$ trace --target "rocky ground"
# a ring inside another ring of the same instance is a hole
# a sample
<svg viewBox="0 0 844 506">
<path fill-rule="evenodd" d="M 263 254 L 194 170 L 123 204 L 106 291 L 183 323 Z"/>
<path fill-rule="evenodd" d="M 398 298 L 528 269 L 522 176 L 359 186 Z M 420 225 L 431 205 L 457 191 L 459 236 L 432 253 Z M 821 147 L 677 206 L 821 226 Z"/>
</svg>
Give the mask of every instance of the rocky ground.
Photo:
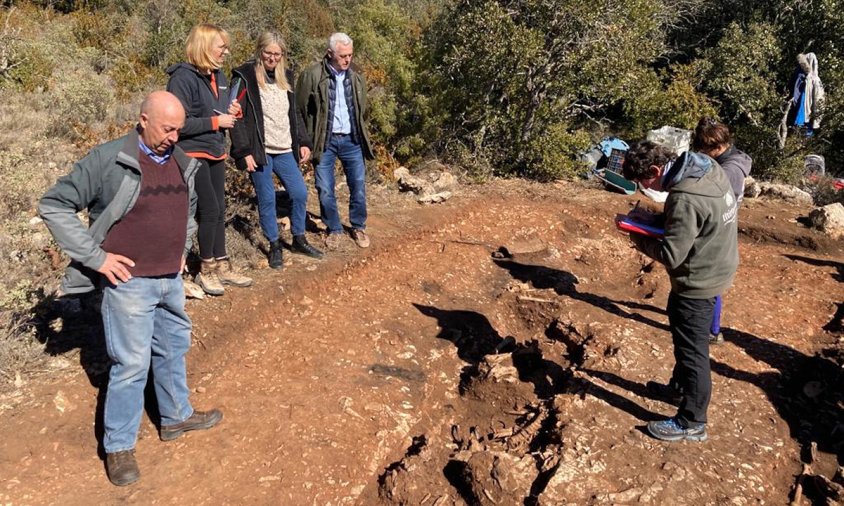
<svg viewBox="0 0 844 506">
<path fill-rule="evenodd" d="M 195 324 L 193 349 L 189 355 L 189 379 L 196 408 L 221 407 L 226 415 L 218 428 L 162 444 L 157 438 L 154 400 L 150 399 L 136 450 L 143 479 L 129 488 L 114 488 L 105 478 L 99 441 L 106 360 L 93 301 L 47 307 L 40 333 L 53 357 L 53 371 L 19 383 L 0 399 L 0 501 L 4 504 L 416 504 L 748 504 L 841 501 L 844 413 L 842 318 L 844 295 L 844 249 L 841 243 L 803 225 L 812 206 L 762 198 L 746 200 L 740 215 L 740 269 L 734 288 L 725 295 L 724 344 L 712 348 L 713 389 L 708 442 L 668 444 L 646 436 L 645 423 L 672 414 L 674 407 L 651 397 L 644 383 L 668 378 L 674 361 L 664 308 L 669 286 L 664 270 L 636 252 L 612 224 L 615 213 L 627 211 L 636 199 L 582 184 L 545 185 L 501 180 L 487 185 L 459 188 L 446 203 L 425 207 L 387 187 L 371 187 L 370 250 L 359 250 L 350 242 L 320 262 L 293 256 L 285 271 L 255 270 L 256 285 L 188 305 Z"/>
</svg>

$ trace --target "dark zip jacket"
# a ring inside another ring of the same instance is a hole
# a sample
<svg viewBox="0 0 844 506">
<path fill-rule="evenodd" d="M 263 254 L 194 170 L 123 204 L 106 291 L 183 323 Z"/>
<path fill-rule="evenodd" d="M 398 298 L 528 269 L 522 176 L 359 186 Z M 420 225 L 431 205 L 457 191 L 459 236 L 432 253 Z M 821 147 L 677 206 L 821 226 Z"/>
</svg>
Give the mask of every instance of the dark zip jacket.
<svg viewBox="0 0 844 506">
<path fill-rule="evenodd" d="M 59 179 L 55 185 L 46 192 L 39 202 L 38 211 L 57 243 L 71 259 L 62 282 L 63 291 L 68 294 L 89 292 L 95 289 L 101 275 L 96 271 L 106 259 L 106 253 L 101 246 L 109 230 L 133 208 L 139 196 L 141 185 L 141 174 L 139 160 L 139 134 L 133 131 L 122 138 L 97 146 L 85 157 L 75 164 L 71 173 Z M 196 226 L 194 219 L 196 204 L 196 195 L 194 189 L 194 177 L 200 163 L 189 157 L 180 148 L 175 147 L 171 155 L 177 163 L 187 187 L 189 199 L 187 236 L 183 254 L 187 256 Z M 89 226 L 85 226 L 75 214 L 84 209 L 88 210 Z"/>
<path fill-rule="evenodd" d="M 228 82 L 224 73 L 219 70 L 213 71 L 219 94 L 215 97 L 211 87 L 210 75 L 204 75 L 195 67 L 188 63 L 183 62 L 170 66 L 166 71 L 170 76 L 166 89 L 179 98 L 186 112 L 185 126 L 180 130 L 178 146 L 188 153 L 202 152 L 218 158 L 226 154 L 226 146 L 225 131 L 215 130 L 212 118 L 218 115 L 214 110 L 226 113 L 230 104 Z"/>
<path fill-rule="evenodd" d="M 326 147 L 329 112 L 331 106 L 329 94 L 330 80 L 334 79 L 333 75 L 328 68 L 328 58 L 312 65 L 302 72 L 298 80 L 296 90 L 296 105 L 303 120 L 310 138 L 315 143 L 311 154 L 316 164 Z M 365 158 L 370 160 L 374 159 L 374 153 L 365 119 L 368 114 L 368 107 L 366 83 L 362 75 L 349 68 L 351 82 L 352 98 L 354 105 L 354 116 L 349 120 L 354 121 L 362 152 Z"/>
<path fill-rule="evenodd" d="M 665 265 L 670 278 L 672 291 L 681 296 L 693 299 L 704 299 L 720 295 L 731 285 L 738 266 L 737 227 L 737 203 L 730 183 L 722 168 L 709 156 L 688 152 L 680 156 L 671 166 L 664 177 L 663 187 L 668 193 L 665 205 L 665 234 L 662 240 L 635 234 L 630 234 L 636 246 L 647 255 Z"/>
<path fill-rule="evenodd" d="M 246 170 L 246 156 L 252 155 L 257 165 L 262 166 L 267 164 L 267 160 L 264 140 L 264 118 L 259 87 L 256 76 L 255 61 L 249 61 L 232 71 L 232 89 L 240 89 L 245 83 L 246 89 L 245 97 L 240 101 L 243 113 L 243 117 L 236 122 L 235 126 L 231 131 L 231 138 L 232 144 L 230 153 L 238 168 Z M 303 146 L 313 150 L 313 145 L 307 132 L 302 118 L 297 111 L 293 89 L 294 81 L 293 72 L 288 69 L 284 72 L 291 88 L 287 93 L 287 98 L 289 102 L 288 117 L 292 142 L 292 153 L 298 164 L 300 158 L 299 148 Z"/>
</svg>

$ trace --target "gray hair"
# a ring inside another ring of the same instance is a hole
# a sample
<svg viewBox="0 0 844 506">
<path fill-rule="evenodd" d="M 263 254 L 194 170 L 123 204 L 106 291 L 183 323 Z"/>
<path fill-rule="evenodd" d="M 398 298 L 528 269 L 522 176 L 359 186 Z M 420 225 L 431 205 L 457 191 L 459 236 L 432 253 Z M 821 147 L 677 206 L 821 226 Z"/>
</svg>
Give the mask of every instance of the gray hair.
<svg viewBox="0 0 844 506">
<path fill-rule="evenodd" d="M 328 50 L 336 51 L 338 45 L 353 45 L 352 39 L 345 33 L 339 32 L 331 34 L 328 40 Z"/>
</svg>

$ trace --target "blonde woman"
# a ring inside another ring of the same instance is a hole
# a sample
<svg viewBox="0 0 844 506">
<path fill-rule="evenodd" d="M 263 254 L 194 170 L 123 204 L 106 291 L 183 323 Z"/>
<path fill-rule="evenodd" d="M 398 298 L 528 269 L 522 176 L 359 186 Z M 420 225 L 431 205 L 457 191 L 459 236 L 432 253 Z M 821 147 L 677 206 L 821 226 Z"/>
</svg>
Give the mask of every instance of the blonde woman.
<svg viewBox="0 0 844 506">
<path fill-rule="evenodd" d="M 243 108 L 243 117 L 231 131 L 232 145 L 231 154 L 238 167 L 249 172 L 256 194 L 261 228 L 270 245 L 268 258 L 270 267 L 280 270 L 283 266 L 282 251 L 276 213 L 276 197 L 273 174 L 281 180 L 292 202 L 290 218 L 293 238 L 292 251 L 315 258 L 323 257 L 323 253 L 309 244 L 305 235 L 306 206 L 308 193 L 299 165 L 310 158 L 312 144 L 294 102 L 293 73 L 287 67 L 285 44 L 281 36 L 273 32 L 266 32 L 257 39 L 254 60 L 248 61 L 233 71 L 232 87 Z"/>
<path fill-rule="evenodd" d="M 209 24 L 201 24 L 193 27 L 186 41 L 186 61 L 174 65 L 167 69 L 170 79 L 166 88 L 180 99 L 186 111 L 185 127 L 180 131 L 178 146 L 189 155 L 199 160 L 201 165 L 196 177 L 198 239 L 201 268 L 196 281 L 208 295 L 223 295 L 223 283 L 238 286 L 250 286 L 253 280 L 235 272 L 232 268 L 225 246 L 225 173 L 226 148 L 225 131 L 236 125 L 236 118 L 241 112 L 239 104 L 229 98 L 228 82 L 224 73 L 220 70 L 228 53 L 229 36 L 226 32 L 217 26 Z"/>
</svg>

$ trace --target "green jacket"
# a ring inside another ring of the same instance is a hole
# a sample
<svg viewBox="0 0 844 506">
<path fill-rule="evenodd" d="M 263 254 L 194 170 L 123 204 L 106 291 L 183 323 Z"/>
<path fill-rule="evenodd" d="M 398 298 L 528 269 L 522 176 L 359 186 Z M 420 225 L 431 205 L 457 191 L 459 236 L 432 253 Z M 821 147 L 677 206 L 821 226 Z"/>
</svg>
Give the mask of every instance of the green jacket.
<svg viewBox="0 0 844 506">
<path fill-rule="evenodd" d="M 100 247 L 111 227 L 131 210 L 138 198 L 141 186 L 141 175 L 139 161 L 139 134 L 134 130 L 125 136 L 95 147 L 88 155 L 74 165 L 71 173 L 59 179 L 55 185 L 47 191 L 38 203 L 38 212 L 57 243 L 71 259 L 62 283 L 63 291 L 68 294 L 89 292 L 97 287 L 100 275 L 96 270 L 106 260 L 106 252 Z M 196 224 L 194 217 L 196 206 L 196 195 L 194 189 L 194 177 L 200 163 L 185 154 L 179 147 L 175 147 L 172 155 L 180 169 L 190 198 L 186 241 L 184 255 L 189 251 Z M 90 226 L 86 228 L 76 214 L 87 208 Z"/>
<path fill-rule="evenodd" d="M 667 172 L 663 186 L 669 192 L 665 204 L 665 234 L 662 240 L 631 233 L 631 237 L 639 249 L 647 255 L 665 265 L 669 275 L 672 289 L 676 294 L 693 299 L 704 299 L 720 295 L 731 286 L 739 262 L 737 242 L 737 203 L 729 180 L 721 167 L 712 158 L 689 152 L 677 159 Z"/>
<path fill-rule="evenodd" d="M 325 148 L 329 106 L 329 80 L 334 78 L 327 67 L 328 61 L 324 58 L 321 62 L 313 64 L 300 74 L 295 90 L 296 107 L 304 121 L 307 132 L 313 142 L 312 158 L 316 164 Z M 363 76 L 350 68 L 355 109 L 355 121 L 361 136 L 361 146 L 363 154 L 366 159 L 375 159 L 365 119 L 368 113 L 367 88 Z"/>
</svg>

